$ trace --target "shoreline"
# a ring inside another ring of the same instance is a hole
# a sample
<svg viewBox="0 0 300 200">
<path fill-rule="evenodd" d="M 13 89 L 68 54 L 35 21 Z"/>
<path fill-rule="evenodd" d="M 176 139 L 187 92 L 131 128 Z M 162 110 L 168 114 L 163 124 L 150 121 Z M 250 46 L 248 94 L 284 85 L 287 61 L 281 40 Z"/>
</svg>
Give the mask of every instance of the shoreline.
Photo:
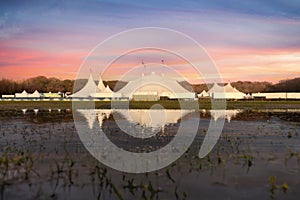
<svg viewBox="0 0 300 200">
<path fill-rule="evenodd" d="M 167 109 L 211 109 L 211 101 L 207 100 L 191 101 L 162 100 L 158 101 L 114 101 L 114 105 L 113 108 L 122 109 L 127 109 L 129 104 L 129 109 L 149 109 L 153 106 L 158 104 Z M 300 109 L 300 101 L 226 101 L 226 109 L 243 109 L 247 110 L 252 109 Z M 33 108 L 42 109 L 58 109 L 56 108 L 65 109 L 72 109 L 72 105 L 73 101 L 4 101 L 0 101 L 0 110 L 4 110 L 27 109 L 35 109 Z M 111 101 L 94 101 L 96 109 L 111 109 Z M 76 103 L 76 107 L 81 108 L 86 108 L 88 103 L 90 106 L 91 101 L 74 101 Z M 197 105 L 198 102 L 199 108 Z"/>
</svg>

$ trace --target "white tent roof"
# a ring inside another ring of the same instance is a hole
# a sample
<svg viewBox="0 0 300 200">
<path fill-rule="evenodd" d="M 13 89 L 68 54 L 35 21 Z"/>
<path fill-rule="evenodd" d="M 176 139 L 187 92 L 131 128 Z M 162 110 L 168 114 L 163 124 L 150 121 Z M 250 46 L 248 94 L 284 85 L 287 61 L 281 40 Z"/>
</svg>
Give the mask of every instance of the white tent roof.
<svg viewBox="0 0 300 200">
<path fill-rule="evenodd" d="M 114 97 L 114 92 L 110 89 L 108 85 L 105 87 L 102 80 L 101 75 L 100 78 L 97 88 L 97 92 L 91 93 L 90 96 L 98 98 L 110 98 Z"/>
<path fill-rule="evenodd" d="M 113 92 L 108 85 L 107 85 L 103 91 L 101 92 L 109 93 L 113 93 Z"/>
<path fill-rule="evenodd" d="M 236 88 L 232 87 L 232 84 L 231 86 L 230 81 L 228 84 L 224 86 L 225 92 L 239 92 Z"/>
<path fill-rule="evenodd" d="M 29 94 L 25 91 L 27 90 L 22 90 L 24 91 L 20 94 L 24 95 L 28 95 Z"/>
<path fill-rule="evenodd" d="M 38 97 L 36 98 L 41 97 L 41 95 L 36 89 L 33 93 L 28 95 L 30 97 Z"/>
<path fill-rule="evenodd" d="M 72 95 L 70 96 L 73 97 L 79 97 L 83 98 L 90 97 L 91 94 L 98 92 L 100 92 L 91 74 L 90 75 L 88 81 L 84 87 L 79 91 L 75 93 Z"/>
<path fill-rule="evenodd" d="M 103 81 L 100 75 L 99 78 L 98 86 L 97 86 L 100 91 L 106 90 L 104 89 L 106 88 L 105 85 L 103 83 Z"/>
<path fill-rule="evenodd" d="M 15 93 L 15 96 L 21 98 L 28 97 L 28 92 L 27 94 L 26 90 L 22 90 L 24 91 L 21 93 Z"/>
<path fill-rule="evenodd" d="M 207 92 L 210 93 L 225 93 L 223 92 L 228 93 L 243 93 L 239 91 L 236 88 L 232 87 L 233 86 L 229 83 L 224 86 L 221 86 L 216 83 L 214 83 L 213 87 Z"/>
<path fill-rule="evenodd" d="M 209 96 L 209 93 L 204 90 L 199 94 L 198 93 L 198 97 L 205 97 Z"/>
<path fill-rule="evenodd" d="M 118 91 L 126 97 L 131 97 L 133 92 L 142 93 L 149 93 L 157 92 L 159 96 L 160 95 L 164 93 L 169 94 L 173 93 L 173 95 L 180 94 L 181 97 L 183 93 L 187 95 L 184 96 L 195 96 L 195 94 L 189 91 L 180 85 L 177 81 L 167 78 L 163 76 L 159 76 L 153 73 L 151 75 L 143 76 L 135 80 L 131 81 L 122 88 L 122 89 Z"/>
<path fill-rule="evenodd" d="M 209 95 L 215 99 L 242 99 L 247 95 L 244 93 L 239 91 L 235 88 L 229 83 L 227 85 L 223 86 L 221 86 L 216 83 L 214 83 L 213 87 L 208 91 Z"/>
</svg>

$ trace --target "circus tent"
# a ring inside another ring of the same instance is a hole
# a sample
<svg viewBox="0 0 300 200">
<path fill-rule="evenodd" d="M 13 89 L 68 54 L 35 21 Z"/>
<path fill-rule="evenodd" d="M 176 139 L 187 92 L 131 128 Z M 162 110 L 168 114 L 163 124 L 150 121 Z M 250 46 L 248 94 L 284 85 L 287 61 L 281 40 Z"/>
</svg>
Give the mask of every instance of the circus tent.
<svg viewBox="0 0 300 200">
<path fill-rule="evenodd" d="M 195 93 L 189 91 L 183 87 L 176 81 L 171 79 L 164 76 L 159 76 L 154 73 L 150 74 L 152 75 L 143 76 L 135 80 L 131 81 L 120 90 L 119 91 L 123 96 L 128 98 L 131 99 L 135 99 L 135 97 L 139 97 L 140 100 L 155 99 L 157 100 L 162 97 L 165 97 L 171 99 L 195 99 Z"/>
</svg>

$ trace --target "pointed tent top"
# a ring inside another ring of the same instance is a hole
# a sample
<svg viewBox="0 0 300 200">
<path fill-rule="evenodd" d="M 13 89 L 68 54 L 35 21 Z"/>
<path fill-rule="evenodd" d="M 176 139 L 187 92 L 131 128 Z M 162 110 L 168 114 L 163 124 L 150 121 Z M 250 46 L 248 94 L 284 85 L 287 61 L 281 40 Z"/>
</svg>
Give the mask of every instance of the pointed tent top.
<svg viewBox="0 0 300 200">
<path fill-rule="evenodd" d="M 198 97 L 208 97 L 209 95 L 209 93 L 204 90 L 202 92 L 198 94 Z"/>
<path fill-rule="evenodd" d="M 105 85 L 104 87 L 103 81 L 101 75 L 99 77 L 98 88 L 100 91 L 105 90 Z"/>
<path fill-rule="evenodd" d="M 208 93 L 204 90 L 199 94 L 206 94 Z"/>
<path fill-rule="evenodd" d="M 81 90 L 77 92 L 70 96 L 75 97 L 88 97 L 93 93 L 99 92 L 98 91 L 97 85 L 96 85 L 94 80 L 92 74 L 90 74 L 89 78 L 86 84 Z"/>
<path fill-rule="evenodd" d="M 208 90 L 208 93 L 221 92 L 223 92 L 223 87 L 222 87 L 216 83 L 214 83 L 212 87 Z"/>
<path fill-rule="evenodd" d="M 104 92 L 110 93 L 114 93 L 113 92 L 108 85 L 107 85 L 105 89 L 104 88 Z"/>
<path fill-rule="evenodd" d="M 22 90 L 24 91 L 20 94 L 29 94 L 25 91 L 27 90 Z"/>
<path fill-rule="evenodd" d="M 228 84 L 224 86 L 225 92 L 237 92 L 235 90 L 230 83 L 230 81 Z"/>
<path fill-rule="evenodd" d="M 28 94 L 29 97 L 34 97 L 39 98 L 41 96 L 39 92 L 36 90 L 31 94 Z"/>
</svg>

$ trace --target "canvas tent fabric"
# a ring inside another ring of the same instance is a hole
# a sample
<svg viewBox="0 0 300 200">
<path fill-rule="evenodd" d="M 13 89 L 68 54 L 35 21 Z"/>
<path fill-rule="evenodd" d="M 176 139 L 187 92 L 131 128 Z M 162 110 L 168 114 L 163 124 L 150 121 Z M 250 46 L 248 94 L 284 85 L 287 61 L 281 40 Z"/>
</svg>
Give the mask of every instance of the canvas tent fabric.
<svg viewBox="0 0 300 200">
<path fill-rule="evenodd" d="M 94 93 L 91 94 L 91 97 L 96 98 L 111 98 L 109 99 L 116 98 L 120 98 L 121 96 L 121 94 L 117 92 L 113 92 L 108 85 L 106 87 L 103 83 L 101 76 L 100 76 L 97 88 L 98 88 L 98 91 Z"/>
<path fill-rule="evenodd" d="M 239 91 L 235 88 L 229 83 L 223 86 L 221 86 L 216 83 L 215 82 L 213 86 L 208 92 L 209 96 L 214 99 L 244 99 L 246 95 L 245 93 Z"/>
<path fill-rule="evenodd" d="M 31 98 L 40 98 L 41 96 L 41 95 L 36 89 L 32 94 L 28 94 L 28 97 Z"/>
<path fill-rule="evenodd" d="M 15 97 L 18 98 L 27 98 L 28 96 L 28 92 L 27 94 L 26 90 L 22 90 L 24 91 L 21 93 L 15 93 Z"/>
<path fill-rule="evenodd" d="M 104 91 L 106 88 L 104 84 L 103 83 L 102 77 L 100 75 L 99 78 L 98 86 L 97 86 L 100 91 Z M 107 87 L 109 88 L 108 85 Z M 111 92 L 112 92 L 112 91 L 111 90 Z"/>
<path fill-rule="evenodd" d="M 103 91 L 104 92 L 109 93 L 113 93 L 113 92 L 108 85 L 107 85 Z"/>
<path fill-rule="evenodd" d="M 167 97 L 171 99 L 194 99 L 195 97 L 195 93 L 191 92 L 184 88 L 176 81 L 171 79 L 164 76 L 159 76 L 153 73 L 151 75 L 143 76 L 135 80 L 131 81 L 127 84 L 121 89 L 119 91 L 122 95 L 123 96 L 132 99 L 133 95 L 136 94 L 140 96 L 142 94 L 146 96 L 151 95 L 155 93 L 160 97 Z"/>
<path fill-rule="evenodd" d="M 108 99 L 114 98 L 118 98 L 122 96 L 118 93 L 115 93 L 110 89 L 108 85 L 106 87 L 103 83 L 101 76 L 99 77 L 99 81 L 97 86 L 92 76 L 91 74 L 85 86 L 79 91 L 70 96 L 73 98 L 91 98 L 89 97 L 96 98 L 110 98 Z"/>
<path fill-rule="evenodd" d="M 75 93 L 71 95 L 69 95 L 73 98 L 88 98 L 92 96 L 90 95 L 98 92 L 100 92 L 100 91 L 96 84 L 95 83 L 95 82 L 91 74 L 90 74 L 89 78 L 86 84 L 82 89 Z"/>
<path fill-rule="evenodd" d="M 199 98 L 204 97 L 209 97 L 209 93 L 204 90 L 199 94 L 198 95 Z"/>
</svg>

